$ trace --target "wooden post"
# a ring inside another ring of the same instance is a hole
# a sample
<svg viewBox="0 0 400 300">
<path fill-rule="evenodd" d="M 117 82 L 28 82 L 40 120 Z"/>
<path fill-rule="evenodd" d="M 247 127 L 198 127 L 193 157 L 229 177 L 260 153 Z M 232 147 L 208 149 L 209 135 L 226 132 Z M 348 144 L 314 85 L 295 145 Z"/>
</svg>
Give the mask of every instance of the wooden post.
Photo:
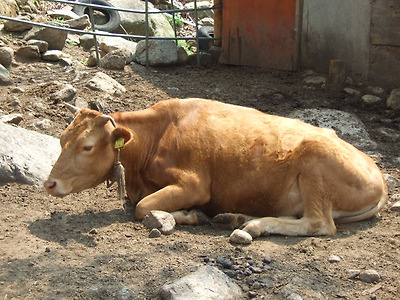
<svg viewBox="0 0 400 300">
<path fill-rule="evenodd" d="M 329 72 L 327 81 L 326 86 L 326 91 L 332 96 L 337 96 L 341 94 L 343 90 L 345 82 L 345 68 L 344 61 L 342 60 L 330 60 Z"/>
<path fill-rule="evenodd" d="M 214 9 L 214 37 L 217 38 L 221 38 L 222 36 L 222 9 L 224 8 Z M 214 45 L 220 47 L 222 46 L 222 40 L 214 40 Z M 223 5 L 223 0 L 214 0 L 214 6 L 221 5 Z"/>
</svg>

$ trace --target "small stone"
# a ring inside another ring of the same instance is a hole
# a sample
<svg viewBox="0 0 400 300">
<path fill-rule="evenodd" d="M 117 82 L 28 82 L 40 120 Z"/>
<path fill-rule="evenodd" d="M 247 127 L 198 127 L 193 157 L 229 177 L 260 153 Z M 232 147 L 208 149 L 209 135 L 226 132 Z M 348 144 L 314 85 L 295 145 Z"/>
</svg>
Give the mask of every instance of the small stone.
<svg viewBox="0 0 400 300">
<path fill-rule="evenodd" d="M 235 229 L 230 236 L 230 242 L 233 243 L 246 244 L 250 244 L 252 241 L 252 236 L 248 233 L 244 231 L 239 229 Z"/>
<path fill-rule="evenodd" d="M 4 123 L 13 124 L 17 125 L 23 120 L 23 116 L 20 114 L 8 114 L 10 115 L 5 115 L 0 117 L 0 121 Z"/>
<path fill-rule="evenodd" d="M 362 100 L 367 104 L 373 104 L 381 101 L 383 100 L 379 97 L 374 95 L 370 95 L 369 94 L 362 96 Z"/>
<path fill-rule="evenodd" d="M 332 263 L 337 263 L 341 261 L 341 258 L 339 256 L 335 255 L 331 255 L 328 259 L 329 262 Z"/>
<path fill-rule="evenodd" d="M 353 270 L 348 270 L 347 273 L 347 278 L 350 279 L 355 279 L 358 275 L 359 277 L 360 271 L 361 270 L 355 270 L 351 269 Z"/>
<path fill-rule="evenodd" d="M 97 234 L 98 234 L 98 230 L 95 228 L 94 228 L 90 230 L 89 233 L 90 234 L 94 235 Z"/>
<path fill-rule="evenodd" d="M 75 96 L 77 91 L 75 87 L 74 87 L 70 84 L 64 84 L 66 85 L 62 86 L 60 90 L 56 92 L 52 95 L 56 100 L 61 101 L 59 100 L 68 102 L 72 100 Z"/>
<path fill-rule="evenodd" d="M 272 259 L 268 258 L 263 258 L 263 263 L 268 264 L 270 264 L 272 261 Z"/>
<path fill-rule="evenodd" d="M 156 228 L 154 228 L 150 231 L 149 236 L 151 238 L 153 238 L 160 237 L 162 234 L 160 230 Z"/>
<path fill-rule="evenodd" d="M 400 200 L 396 202 L 392 205 L 391 210 L 392 211 L 400 211 Z"/>
<path fill-rule="evenodd" d="M 217 263 L 219 263 L 223 268 L 227 269 L 231 268 L 233 264 L 232 261 L 222 258 L 217 258 Z"/>
<path fill-rule="evenodd" d="M 346 87 L 345 89 L 344 87 L 344 92 L 349 95 L 352 96 L 357 96 L 361 95 L 361 92 L 353 88 Z"/>
<path fill-rule="evenodd" d="M 322 76 L 306 76 L 303 81 L 308 84 L 322 85 L 323 84 L 326 82 L 326 78 Z"/>
<path fill-rule="evenodd" d="M 46 246 L 48 247 L 45 247 L 45 252 L 47 253 L 51 251 L 50 247 Z"/>
<path fill-rule="evenodd" d="M 253 291 L 249 291 L 248 293 L 248 297 L 250 298 L 254 298 L 257 297 L 257 293 Z"/>
<path fill-rule="evenodd" d="M 236 271 L 232 270 L 227 270 L 223 272 L 228 276 L 228 277 L 233 278 L 236 276 Z"/>
<path fill-rule="evenodd" d="M 62 51 L 58 50 L 49 50 L 42 54 L 42 56 L 43 60 L 50 61 L 59 61 L 63 56 L 64 55 Z"/>
<path fill-rule="evenodd" d="M 41 120 L 35 123 L 35 126 L 40 129 L 42 130 L 46 130 L 52 127 L 52 122 L 48 119 L 45 119 Z"/>
<path fill-rule="evenodd" d="M 176 223 L 174 218 L 170 213 L 163 211 L 153 210 L 143 219 L 143 223 L 147 228 L 151 229 L 156 228 L 163 234 L 171 234 L 173 231 Z"/>
<path fill-rule="evenodd" d="M 362 271 L 359 275 L 359 279 L 364 282 L 368 283 L 379 282 L 380 278 L 380 276 L 377 271 L 370 269 L 368 270 Z"/>
<path fill-rule="evenodd" d="M 21 87 L 15 87 L 11 89 L 10 92 L 13 93 L 24 93 L 24 89 L 20 88 Z"/>
<path fill-rule="evenodd" d="M 39 52 L 42 53 L 46 52 L 48 49 L 48 44 L 47 42 L 42 40 L 37 40 L 33 39 L 28 41 L 27 42 L 26 44 L 30 46 L 37 46 L 39 48 Z"/>
</svg>

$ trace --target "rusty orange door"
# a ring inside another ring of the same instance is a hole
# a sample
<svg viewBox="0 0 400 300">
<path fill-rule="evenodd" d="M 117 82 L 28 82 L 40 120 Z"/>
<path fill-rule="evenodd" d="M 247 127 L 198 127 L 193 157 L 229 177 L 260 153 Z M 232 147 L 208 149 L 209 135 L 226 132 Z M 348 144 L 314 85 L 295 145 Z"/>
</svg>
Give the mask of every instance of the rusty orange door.
<svg viewBox="0 0 400 300">
<path fill-rule="evenodd" d="M 222 51 L 220 62 L 228 64 L 267 67 L 267 68 L 283 70 L 296 70 L 296 39 L 296 26 L 297 21 L 296 14 L 296 4 L 297 0 L 223 0 L 222 25 Z"/>
</svg>

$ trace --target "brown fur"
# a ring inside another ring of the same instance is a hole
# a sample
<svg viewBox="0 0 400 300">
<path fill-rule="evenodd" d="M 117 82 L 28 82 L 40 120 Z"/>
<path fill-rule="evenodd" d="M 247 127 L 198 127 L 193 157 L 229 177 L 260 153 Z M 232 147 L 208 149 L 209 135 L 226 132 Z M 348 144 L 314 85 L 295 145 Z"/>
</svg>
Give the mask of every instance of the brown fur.
<svg viewBox="0 0 400 300">
<path fill-rule="evenodd" d="M 162 210 L 172 212 L 195 207 L 212 216 L 222 213 L 237 213 L 247 215 L 244 230 L 256 237 L 262 234 L 309 235 L 333 234 L 337 231 L 333 219 L 354 221 L 370 217 L 382 208 L 387 199 L 387 188 L 385 179 L 375 163 L 366 155 L 337 137 L 333 131 L 312 126 L 297 120 L 268 115 L 252 109 L 201 99 L 174 99 L 161 102 L 146 110 L 111 114 L 117 125 L 117 130 L 99 113 L 87 110 L 80 111 L 73 122 L 61 135 L 62 153 L 45 185 L 49 193 L 56 196 L 61 196 L 94 186 L 107 179 L 115 158 L 114 141 L 121 136 L 125 138 L 125 145 L 121 151 L 121 161 L 126 170 L 126 189 L 130 200 L 136 204 L 136 217 L 141 220 L 152 210 Z M 89 152 L 84 151 L 86 142 L 94 146 Z M 192 224 L 194 220 L 181 222 Z M 197 214 L 179 214 L 184 216 Z M 288 216 L 293 219 L 280 218 Z"/>
</svg>

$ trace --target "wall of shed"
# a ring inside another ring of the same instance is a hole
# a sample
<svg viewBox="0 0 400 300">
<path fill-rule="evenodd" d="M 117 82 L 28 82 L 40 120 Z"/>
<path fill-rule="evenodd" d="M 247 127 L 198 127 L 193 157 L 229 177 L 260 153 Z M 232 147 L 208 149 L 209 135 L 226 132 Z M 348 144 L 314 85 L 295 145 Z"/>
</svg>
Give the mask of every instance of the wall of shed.
<svg viewBox="0 0 400 300">
<path fill-rule="evenodd" d="M 369 65 L 371 9 L 371 1 L 357 0 L 304 0 L 303 7 L 303 14 L 301 40 L 301 65 L 302 69 L 311 69 L 323 73 L 328 73 L 329 61 L 333 59 L 342 59 L 345 63 L 347 75 L 364 80 L 368 80 Z"/>
</svg>

